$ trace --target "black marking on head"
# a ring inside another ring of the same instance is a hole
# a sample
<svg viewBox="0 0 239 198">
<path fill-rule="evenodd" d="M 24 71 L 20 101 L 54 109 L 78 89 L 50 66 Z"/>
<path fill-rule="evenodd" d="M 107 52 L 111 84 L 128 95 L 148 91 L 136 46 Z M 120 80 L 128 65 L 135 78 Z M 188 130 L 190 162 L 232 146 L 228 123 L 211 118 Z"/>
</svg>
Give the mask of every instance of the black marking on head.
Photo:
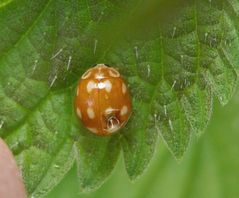
<svg viewBox="0 0 239 198">
<path fill-rule="evenodd" d="M 110 67 L 110 65 L 108 64 L 104 64 L 105 66 Z"/>
</svg>

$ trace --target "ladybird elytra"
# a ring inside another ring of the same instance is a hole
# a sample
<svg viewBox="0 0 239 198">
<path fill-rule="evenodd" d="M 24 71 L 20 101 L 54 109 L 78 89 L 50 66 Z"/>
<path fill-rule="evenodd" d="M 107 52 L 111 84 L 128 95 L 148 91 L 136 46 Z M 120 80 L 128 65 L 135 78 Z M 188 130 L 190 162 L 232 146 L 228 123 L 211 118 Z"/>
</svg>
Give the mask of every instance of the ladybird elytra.
<svg viewBox="0 0 239 198">
<path fill-rule="evenodd" d="M 113 134 L 123 127 L 127 122 L 131 114 L 132 109 L 132 105 L 130 93 L 124 80 L 121 76 L 119 72 L 114 68 L 104 64 L 98 64 L 94 67 L 89 69 L 84 73 L 79 81 L 76 91 L 76 96 L 75 103 L 76 113 L 79 118 L 87 129 L 95 134 L 104 136 Z"/>
</svg>

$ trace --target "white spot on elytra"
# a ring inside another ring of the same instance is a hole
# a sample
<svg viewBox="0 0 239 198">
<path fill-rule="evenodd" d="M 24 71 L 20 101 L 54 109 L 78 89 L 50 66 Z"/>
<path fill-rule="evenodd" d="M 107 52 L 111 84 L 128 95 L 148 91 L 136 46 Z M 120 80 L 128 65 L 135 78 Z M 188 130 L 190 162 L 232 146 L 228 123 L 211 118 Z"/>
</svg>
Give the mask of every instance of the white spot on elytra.
<svg viewBox="0 0 239 198">
<path fill-rule="evenodd" d="M 88 109 L 87 107 L 87 114 L 90 119 L 94 119 L 95 115 L 95 114 L 93 109 L 89 107 Z"/>
<path fill-rule="evenodd" d="M 94 103 L 92 99 L 89 98 L 86 102 L 87 106 L 89 107 L 93 106 Z"/>
<path fill-rule="evenodd" d="M 126 83 L 122 83 L 122 93 L 125 94 L 127 90 L 127 88 L 125 84 Z"/>
<path fill-rule="evenodd" d="M 105 110 L 105 114 L 109 114 L 113 112 L 111 111 L 115 110 L 111 107 L 109 107 Z"/>
<path fill-rule="evenodd" d="M 81 110 L 78 108 L 77 109 L 77 115 L 80 117 L 78 118 L 82 118 Z"/>
<path fill-rule="evenodd" d="M 89 94 L 92 90 L 92 89 L 96 88 L 96 83 L 93 81 L 89 81 L 87 85 L 87 91 Z"/>
<path fill-rule="evenodd" d="M 79 87 L 77 87 L 77 93 L 76 93 L 78 97 L 79 93 Z"/>
<path fill-rule="evenodd" d="M 106 89 L 107 92 L 110 92 L 112 88 L 112 84 L 109 80 L 105 80 L 105 81 L 97 83 L 96 83 L 93 81 L 89 81 L 87 85 L 87 91 L 89 94 L 92 90 L 93 89 L 97 88 L 102 89 Z"/>
<path fill-rule="evenodd" d="M 121 110 L 120 115 L 122 116 L 126 114 L 127 114 L 128 110 L 128 107 L 127 106 L 123 106 Z"/>
<path fill-rule="evenodd" d="M 94 133 L 98 133 L 98 130 L 95 128 L 93 128 L 87 127 L 88 130 Z"/>
<path fill-rule="evenodd" d="M 109 98 L 107 94 L 105 94 L 105 99 L 108 100 Z"/>
<path fill-rule="evenodd" d="M 110 92 L 112 88 L 112 84 L 109 80 L 105 80 L 107 81 L 104 81 L 106 91 L 109 92 Z"/>
</svg>

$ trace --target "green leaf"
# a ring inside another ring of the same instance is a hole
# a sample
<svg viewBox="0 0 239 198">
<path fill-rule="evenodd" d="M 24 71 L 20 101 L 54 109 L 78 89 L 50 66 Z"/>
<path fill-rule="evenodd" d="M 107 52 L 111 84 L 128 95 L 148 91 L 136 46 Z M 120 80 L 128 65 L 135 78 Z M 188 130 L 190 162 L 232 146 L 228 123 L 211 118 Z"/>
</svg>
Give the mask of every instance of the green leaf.
<svg viewBox="0 0 239 198">
<path fill-rule="evenodd" d="M 209 122 L 212 112 L 212 103 L 213 99 L 212 92 L 209 87 L 202 87 L 199 85 L 195 85 L 188 89 L 187 91 L 181 100 L 181 103 L 186 114 L 186 116 L 190 123 L 193 130 L 196 134 L 197 135 L 201 135 L 205 130 Z"/>
<path fill-rule="evenodd" d="M 222 108 L 216 101 L 213 118 L 208 127 L 207 132 L 203 137 L 193 143 L 180 164 L 175 161 L 162 143 L 152 161 L 149 169 L 140 179 L 133 183 L 129 181 L 125 173 L 122 160 L 117 166 L 112 177 L 98 191 L 87 194 L 79 194 L 76 174 L 76 170 L 74 167 L 61 183 L 45 198 L 63 198 L 67 196 L 77 198 L 103 198 L 107 195 L 117 198 L 127 197 L 128 198 L 141 198 L 145 197 L 152 198 L 160 197 L 179 198 L 196 198 L 200 197 L 207 198 L 218 198 L 231 197 L 235 198 L 239 196 L 239 192 L 238 183 L 239 173 L 238 169 L 239 165 L 239 146 L 238 141 L 239 135 L 238 131 L 239 123 L 239 113 L 238 108 L 239 88 L 231 101 L 226 107 Z"/>
<path fill-rule="evenodd" d="M 81 137 L 77 143 L 75 148 L 76 152 L 76 158 L 78 166 L 78 174 L 80 182 L 81 188 L 83 191 L 87 191 L 98 188 L 105 180 L 109 175 L 113 169 L 117 161 L 120 149 L 120 145 L 117 137 L 98 138 Z"/>
<path fill-rule="evenodd" d="M 156 148 L 157 136 L 159 134 L 175 158 L 180 160 L 187 149 L 192 136 L 203 132 L 210 120 L 214 95 L 224 105 L 229 101 L 235 90 L 238 68 L 238 2 L 229 0 L 202 0 L 170 2 L 152 0 L 145 3 L 137 0 L 123 1 L 76 1 L 47 0 L 37 1 L 24 0 L 20 1 L 0 1 L 0 135 L 10 146 L 20 166 L 29 195 L 39 197 L 43 196 L 60 181 L 76 160 L 81 187 L 84 190 L 97 189 L 111 173 L 118 158 L 121 144 L 128 176 L 133 180 L 142 174 L 148 165 Z M 79 78 L 89 66 L 102 62 L 117 67 L 127 81 L 132 95 L 133 111 L 131 119 L 124 129 L 117 135 L 107 138 L 94 136 L 84 129 L 77 119 L 74 109 L 75 88 Z"/>
<path fill-rule="evenodd" d="M 135 102 L 134 107 L 132 118 L 124 130 L 121 138 L 122 148 L 124 152 L 125 164 L 126 169 L 131 180 L 135 180 L 138 177 L 144 172 L 150 161 L 154 153 L 157 136 L 157 130 L 152 130 L 155 124 L 155 120 L 151 118 L 151 119 L 146 116 L 149 112 L 148 106 L 143 103 L 139 103 Z"/>
<path fill-rule="evenodd" d="M 38 106 L 38 109 L 30 114 L 23 123 L 23 124 L 19 126 L 11 133 L 4 137 L 5 139 L 15 155 L 25 181 L 25 184 L 29 194 L 38 197 L 45 194 L 59 182 L 70 169 L 74 161 L 73 142 L 67 133 L 70 128 L 70 118 L 65 116 L 61 116 L 61 120 L 59 123 L 59 115 L 69 114 L 71 110 L 67 104 L 71 104 L 70 91 L 62 93 L 59 93 L 55 95 L 49 95 L 48 98 L 45 102 Z"/>
</svg>

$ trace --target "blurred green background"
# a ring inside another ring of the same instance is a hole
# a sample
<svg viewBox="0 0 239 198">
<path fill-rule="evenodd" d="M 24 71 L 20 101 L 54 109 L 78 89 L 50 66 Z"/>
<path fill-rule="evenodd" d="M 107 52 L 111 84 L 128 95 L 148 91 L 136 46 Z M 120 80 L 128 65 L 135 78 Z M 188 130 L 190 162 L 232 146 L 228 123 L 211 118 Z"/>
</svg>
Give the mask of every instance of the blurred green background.
<svg viewBox="0 0 239 198">
<path fill-rule="evenodd" d="M 234 97 L 227 106 L 223 107 L 216 103 L 210 124 L 205 134 L 200 138 L 191 142 L 191 145 L 180 164 L 173 158 L 162 142 L 160 142 L 159 146 L 149 167 L 143 176 L 133 183 L 129 181 L 125 171 L 122 156 L 111 176 L 101 188 L 95 192 L 87 193 L 80 193 L 77 177 L 76 167 L 73 168 L 65 178 L 46 198 L 102 198 L 108 197 L 121 198 L 161 198 L 216 198 L 239 198 L 239 88 Z"/>
</svg>

